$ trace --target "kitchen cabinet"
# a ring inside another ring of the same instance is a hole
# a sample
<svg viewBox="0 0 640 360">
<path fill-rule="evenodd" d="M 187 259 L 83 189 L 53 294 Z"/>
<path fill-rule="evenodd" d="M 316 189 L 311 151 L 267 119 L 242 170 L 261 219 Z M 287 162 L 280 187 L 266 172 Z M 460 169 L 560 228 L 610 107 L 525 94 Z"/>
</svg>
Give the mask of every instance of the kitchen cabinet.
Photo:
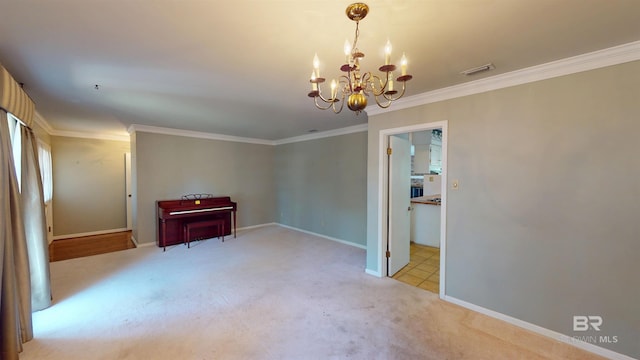
<svg viewBox="0 0 640 360">
<path fill-rule="evenodd" d="M 438 144 L 431 144 L 429 145 L 414 145 L 413 171 L 411 172 L 414 174 L 430 174 L 435 173 L 440 174 L 442 170 L 442 146 Z"/>
<path fill-rule="evenodd" d="M 440 204 L 429 200 L 434 197 L 425 196 L 423 197 L 411 199 L 411 219 L 410 238 L 414 243 L 440 248 L 440 230 L 441 208 Z"/>
<path fill-rule="evenodd" d="M 430 158 L 429 152 L 430 153 L 429 145 L 423 144 L 418 145 L 414 145 L 413 172 L 415 174 L 429 174 Z"/>
<path fill-rule="evenodd" d="M 442 146 L 437 144 L 431 144 L 429 148 L 429 173 L 435 173 L 440 174 L 442 171 Z"/>
</svg>

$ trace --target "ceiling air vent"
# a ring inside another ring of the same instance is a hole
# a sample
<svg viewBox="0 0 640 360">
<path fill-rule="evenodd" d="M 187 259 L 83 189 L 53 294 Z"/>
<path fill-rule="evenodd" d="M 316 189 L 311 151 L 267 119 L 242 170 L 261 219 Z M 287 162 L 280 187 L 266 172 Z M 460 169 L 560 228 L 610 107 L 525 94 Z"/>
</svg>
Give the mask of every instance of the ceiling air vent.
<svg viewBox="0 0 640 360">
<path fill-rule="evenodd" d="M 483 72 L 495 69 L 495 65 L 491 63 L 465 70 L 460 72 L 460 74 L 467 76 L 474 75 Z"/>
</svg>

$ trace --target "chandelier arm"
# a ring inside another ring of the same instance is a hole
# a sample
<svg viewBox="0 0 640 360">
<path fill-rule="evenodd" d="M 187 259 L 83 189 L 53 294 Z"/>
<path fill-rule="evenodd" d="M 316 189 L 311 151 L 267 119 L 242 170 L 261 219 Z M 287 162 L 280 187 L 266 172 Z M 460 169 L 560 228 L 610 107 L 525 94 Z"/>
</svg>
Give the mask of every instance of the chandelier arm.
<svg viewBox="0 0 640 360">
<path fill-rule="evenodd" d="M 329 104 L 330 104 L 334 102 L 330 100 L 332 99 L 326 99 L 324 96 L 323 97 L 321 92 L 318 92 L 318 96 L 317 95 L 316 99 L 319 97 L 322 101 Z"/>
<path fill-rule="evenodd" d="M 367 84 L 373 76 L 371 73 L 372 72 L 365 72 L 362 76 L 360 80 L 366 84 Z"/>
<path fill-rule="evenodd" d="M 326 110 L 333 106 L 333 102 L 327 104 L 329 105 L 325 106 L 321 106 L 318 102 L 318 97 L 314 97 L 314 101 L 315 105 L 318 109 L 325 110 Z M 322 100 L 326 102 L 324 99 L 320 99 Z"/>
<path fill-rule="evenodd" d="M 346 89 L 344 88 L 351 90 L 352 86 L 351 85 L 351 78 L 345 75 L 341 75 L 339 78 L 338 82 L 342 85 L 343 89 Z M 344 92 L 344 90 L 342 91 Z"/>
<path fill-rule="evenodd" d="M 364 85 L 360 87 L 362 88 L 362 92 L 367 96 L 371 93 L 375 93 L 375 90 L 371 81 L 372 76 L 371 72 L 365 72 L 362 76 L 360 80 L 361 80 L 361 84 L 365 84 Z"/>
<path fill-rule="evenodd" d="M 381 78 L 379 76 L 369 73 L 369 74 L 372 79 L 370 83 L 371 85 L 373 95 L 377 97 L 378 96 L 383 95 L 388 82 L 388 76 L 387 76 L 385 81 L 383 82 Z M 376 80 L 378 85 L 380 86 L 380 90 L 379 92 L 375 90 L 375 88 L 373 80 Z"/>
<path fill-rule="evenodd" d="M 340 103 L 340 107 L 336 109 L 336 102 L 339 102 L 337 101 L 333 102 L 331 105 L 333 112 L 336 113 L 336 114 L 341 112 L 343 108 L 344 104 L 345 93 L 343 91 L 341 100 L 339 101 Z"/>
<path fill-rule="evenodd" d="M 392 100 L 386 98 L 386 96 L 382 96 L 388 101 L 384 104 L 382 104 L 379 100 L 379 95 L 374 95 L 374 99 L 375 99 L 377 105 L 382 108 L 387 108 L 391 105 L 392 101 Z"/>
<path fill-rule="evenodd" d="M 365 72 L 360 78 L 360 91 L 361 91 L 368 96 L 369 92 L 369 87 L 371 86 L 370 81 L 371 73 L 369 72 Z M 354 92 L 356 91 L 351 91 Z"/>
<path fill-rule="evenodd" d="M 402 82 L 402 89 L 399 95 L 395 97 L 392 96 L 394 95 L 388 95 L 385 93 L 383 93 L 384 98 L 390 101 L 395 101 L 401 98 L 405 94 L 406 86 L 406 82 Z"/>
</svg>

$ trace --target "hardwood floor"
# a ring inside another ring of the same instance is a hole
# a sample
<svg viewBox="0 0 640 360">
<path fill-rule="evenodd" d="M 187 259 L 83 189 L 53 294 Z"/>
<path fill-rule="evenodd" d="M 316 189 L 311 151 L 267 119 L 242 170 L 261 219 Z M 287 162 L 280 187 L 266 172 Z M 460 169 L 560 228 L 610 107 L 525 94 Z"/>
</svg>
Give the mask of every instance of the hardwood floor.
<svg viewBox="0 0 640 360">
<path fill-rule="evenodd" d="M 50 262 L 58 261 L 100 254 L 111 252 L 124 250 L 136 247 L 131 238 L 131 231 L 113 233 L 73 238 L 54 240 L 49 247 L 49 258 Z"/>
</svg>

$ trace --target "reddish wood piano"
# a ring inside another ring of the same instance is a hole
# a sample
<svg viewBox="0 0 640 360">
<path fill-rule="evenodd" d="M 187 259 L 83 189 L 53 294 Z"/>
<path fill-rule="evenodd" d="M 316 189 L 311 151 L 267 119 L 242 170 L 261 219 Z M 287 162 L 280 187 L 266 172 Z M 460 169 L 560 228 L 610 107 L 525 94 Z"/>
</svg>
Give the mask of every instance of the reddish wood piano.
<svg viewBox="0 0 640 360">
<path fill-rule="evenodd" d="M 166 246 L 186 243 L 191 240 L 204 239 L 229 235 L 233 232 L 234 237 L 236 237 L 236 218 L 237 204 L 231 201 L 230 197 L 219 197 L 187 198 L 183 197 L 183 199 L 175 200 L 165 200 L 157 201 L 157 216 L 158 220 L 157 245 L 164 248 L 166 251 Z M 189 232 L 185 232 L 185 226 L 190 223 L 209 222 L 220 218 L 225 223 L 222 227 L 222 234 L 219 233 L 220 227 L 212 226 L 197 227 L 193 230 Z M 190 233 L 190 239 L 185 239 L 186 233 Z"/>
</svg>

